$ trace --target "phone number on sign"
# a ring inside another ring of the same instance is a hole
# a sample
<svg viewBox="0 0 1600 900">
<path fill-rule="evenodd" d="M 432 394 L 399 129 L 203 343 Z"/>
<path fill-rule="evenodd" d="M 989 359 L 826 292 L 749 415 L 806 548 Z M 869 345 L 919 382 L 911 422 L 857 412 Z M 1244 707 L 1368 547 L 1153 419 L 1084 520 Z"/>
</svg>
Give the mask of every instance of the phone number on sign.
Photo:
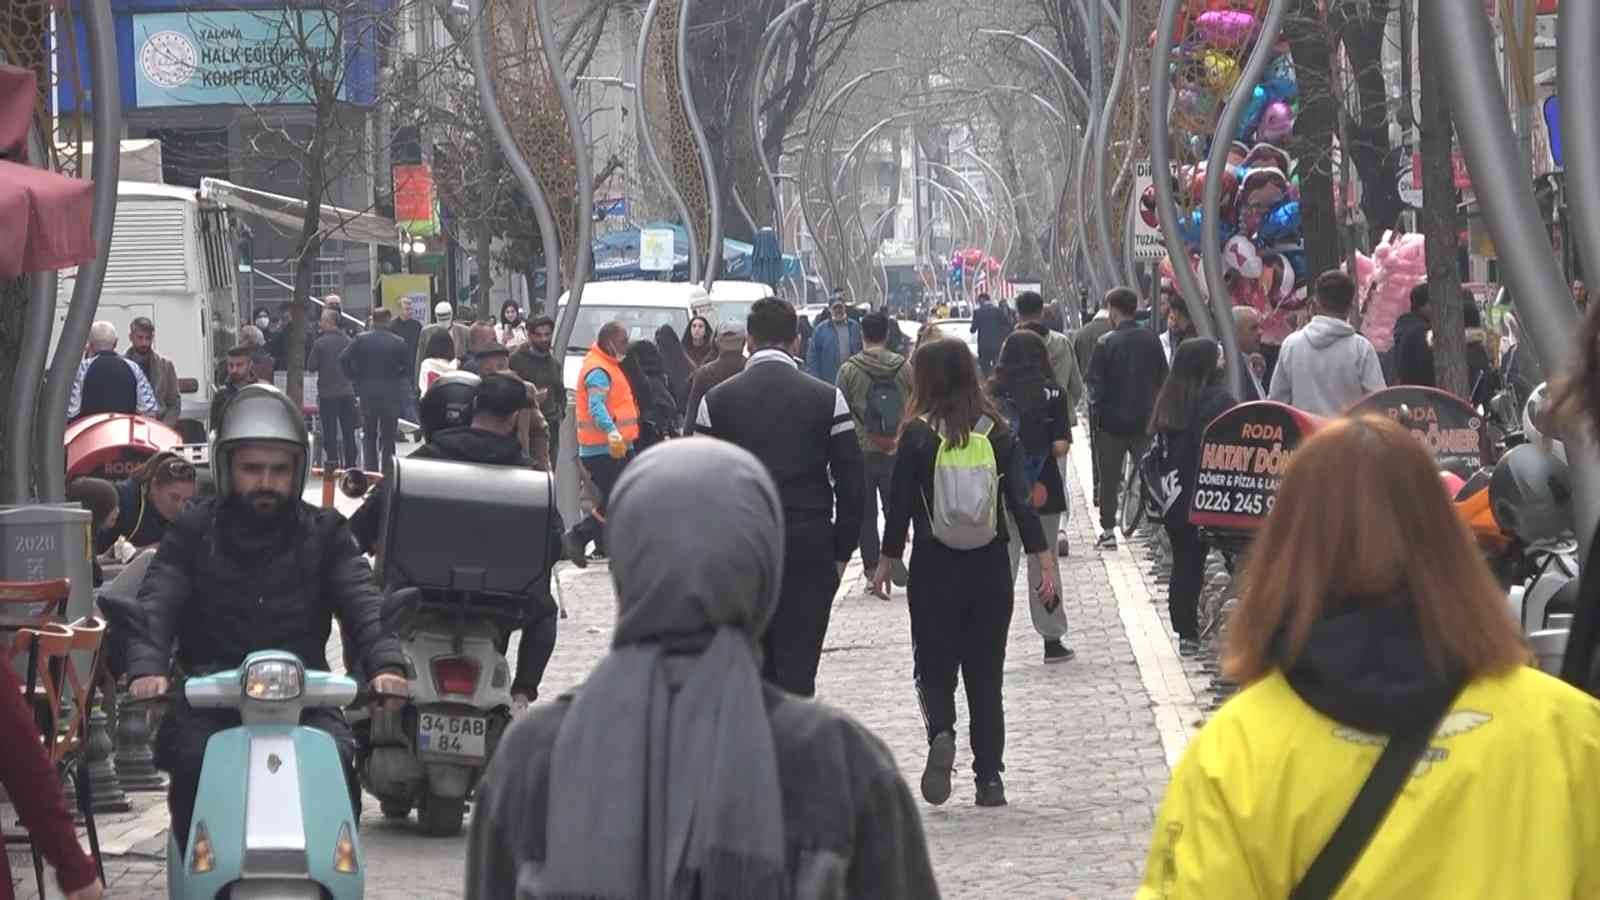
<svg viewBox="0 0 1600 900">
<path fill-rule="evenodd" d="M 1196 489 L 1194 507 L 1198 511 L 1261 516 L 1270 513 L 1275 499 L 1272 495 L 1252 494 L 1214 490 Z"/>
</svg>

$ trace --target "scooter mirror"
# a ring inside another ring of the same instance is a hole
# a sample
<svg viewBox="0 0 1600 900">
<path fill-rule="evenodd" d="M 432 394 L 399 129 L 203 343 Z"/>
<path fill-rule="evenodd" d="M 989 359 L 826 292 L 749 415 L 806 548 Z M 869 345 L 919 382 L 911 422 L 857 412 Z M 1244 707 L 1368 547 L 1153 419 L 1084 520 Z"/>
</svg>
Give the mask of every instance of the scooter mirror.
<svg viewBox="0 0 1600 900">
<path fill-rule="evenodd" d="M 419 612 L 423 599 L 422 589 L 412 587 L 399 589 L 388 595 L 384 607 L 384 624 L 391 633 L 402 633 L 407 631 Z"/>
<path fill-rule="evenodd" d="M 369 489 L 369 480 L 364 470 L 357 469 L 344 470 L 340 479 L 339 486 L 342 493 L 349 498 L 358 499 L 365 497 Z"/>
</svg>

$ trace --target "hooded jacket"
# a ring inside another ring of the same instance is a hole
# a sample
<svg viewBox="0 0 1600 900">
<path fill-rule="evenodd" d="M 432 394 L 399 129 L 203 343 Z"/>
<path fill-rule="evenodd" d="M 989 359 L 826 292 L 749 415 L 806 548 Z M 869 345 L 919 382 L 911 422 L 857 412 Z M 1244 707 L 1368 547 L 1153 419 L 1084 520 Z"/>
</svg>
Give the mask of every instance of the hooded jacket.
<svg viewBox="0 0 1600 900">
<path fill-rule="evenodd" d="M 1398 318 L 1394 326 L 1394 368 L 1396 384 L 1434 386 L 1436 381 L 1432 348 L 1427 337 L 1431 327 L 1423 317 L 1413 312 L 1407 312 Z"/>
<path fill-rule="evenodd" d="M 881 379 L 894 379 L 899 387 L 903 401 L 909 401 L 913 390 L 912 371 L 907 358 L 882 346 L 867 348 L 849 359 L 839 370 L 838 385 L 844 396 L 856 425 L 856 432 L 862 452 L 894 453 L 893 435 L 879 437 L 889 438 L 887 447 L 878 446 L 866 429 L 865 415 L 869 391 L 874 381 Z"/>
<path fill-rule="evenodd" d="M 1291 335 L 1283 342 L 1269 391 L 1269 399 L 1285 403 L 1310 414 L 1328 417 L 1338 416 L 1366 396 L 1387 386 L 1376 349 L 1346 321 L 1318 314 L 1308 325 Z"/>
<path fill-rule="evenodd" d="M 1449 697 L 1454 687 L 1424 665 L 1420 638 L 1408 608 L 1365 609 L 1326 619 L 1316 625 L 1298 662 L 1249 686 L 1228 703 L 1191 743 L 1171 781 L 1157 821 L 1139 900 L 1224 897 L 1240 900 L 1288 897 L 1342 820 L 1382 751 L 1387 735 L 1415 721 L 1418 711 Z M 1600 897 L 1600 809 L 1589 790 L 1600 777 L 1600 702 L 1530 667 L 1471 680 L 1456 698 L 1399 796 L 1337 893 L 1340 898 L 1449 897 Z"/>
</svg>

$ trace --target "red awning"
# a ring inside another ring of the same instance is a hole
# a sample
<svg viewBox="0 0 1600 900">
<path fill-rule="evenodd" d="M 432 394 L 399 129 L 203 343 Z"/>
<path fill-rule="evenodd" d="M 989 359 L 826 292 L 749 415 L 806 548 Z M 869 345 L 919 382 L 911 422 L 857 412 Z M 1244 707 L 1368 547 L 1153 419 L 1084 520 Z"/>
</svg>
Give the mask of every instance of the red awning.
<svg viewBox="0 0 1600 900">
<path fill-rule="evenodd" d="M 59 269 L 83 264 L 93 259 L 96 253 L 91 227 L 93 198 L 92 182 L 0 159 L 0 279 L 14 278 L 23 273 Z"/>
</svg>

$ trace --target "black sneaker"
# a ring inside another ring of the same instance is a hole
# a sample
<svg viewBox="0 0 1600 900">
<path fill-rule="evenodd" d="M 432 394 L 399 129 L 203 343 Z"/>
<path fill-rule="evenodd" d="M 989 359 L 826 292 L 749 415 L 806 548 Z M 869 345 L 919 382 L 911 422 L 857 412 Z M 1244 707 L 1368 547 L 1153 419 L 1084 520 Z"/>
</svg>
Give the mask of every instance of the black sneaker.
<svg viewBox="0 0 1600 900">
<path fill-rule="evenodd" d="M 562 534 L 562 542 L 563 552 L 568 561 L 578 568 L 588 568 L 588 559 L 586 555 L 587 542 L 577 535 L 574 530 L 568 530 Z"/>
<path fill-rule="evenodd" d="M 952 788 L 951 783 L 955 752 L 955 739 L 953 733 L 947 731 L 936 735 L 930 743 L 927 759 L 921 781 L 921 793 L 925 800 L 932 805 L 941 805 L 949 798 Z"/>
<path fill-rule="evenodd" d="M 1111 530 L 1107 530 L 1102 533 L 1097 540 L 1095 545 L 1097 549 L 1106 550 L 1113 550 L 1117 549 L 1117 538 L 1115 532 Z"/>
<path fill-rule="evenodd" d="M 979 778 L 976 782 L 976 790 L 975 805 L 982 807 L 999 807 L 1008 805 L 1003 782 L 998 774 L 989 778 Z"/>
<path fill-rule="evenodd" d="M 1179 656 L 1186 658 L 1191 658 L 1197 656 L 1201 649 L 1199 641 L 1194 639 L 1180 639 L 1178 648 Z"/>
<path fill-rule="evenodd" d="M 1075 658 L 1075 651 L 1063 645 L 1060 640 L 1045 640 L 1044 645 L 1044 655 L 1043 662 L 1047 664 L 1062 663 L 1067 662 Z"/>
</svg>

